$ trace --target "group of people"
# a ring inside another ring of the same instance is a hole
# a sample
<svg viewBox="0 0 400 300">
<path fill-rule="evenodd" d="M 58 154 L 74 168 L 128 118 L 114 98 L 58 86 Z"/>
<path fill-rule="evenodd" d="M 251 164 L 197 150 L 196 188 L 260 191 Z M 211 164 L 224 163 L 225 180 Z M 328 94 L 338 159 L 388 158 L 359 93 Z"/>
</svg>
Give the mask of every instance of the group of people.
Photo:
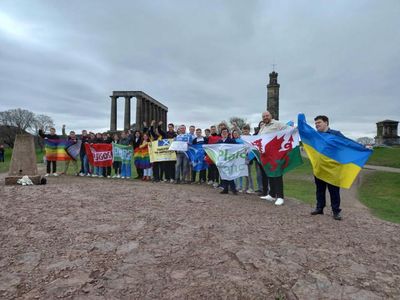
<svg viewBox="0 0 400 300">
<path fill-rule="evenodd" d="M 236 196 L 240 191 L 251 194 L 258 193 L 261 199 L 274 202 L 277 207 L 284 204 L 283 176 L 275 177 L 269 177 L 255 157 L 246 161 L 249 171 L 247 176 L 238 178 L 234 180 L 220 180 L 218 169 L 215 164 L 210 164 L 208 169 L 197 172 L 193 169 L 185 152 L 176 150 L 176 161 L 150 162 L 148 146 L 152 141 L 162 139 L 172 139 L 190 144 L 206 144 L 227 143 L 232 144 L 243 143 L 241 136 L 250 134 L 250 126 L 246 125 L 241 129 L 234 123 L 232 130 L 222 123 L 217 126 L 213 125 L 204 130 L 191 125 L 188 132 L 185 125 L 180 125 L 176 131 L 173 123 L 169 123 L 165 132 L 161 121 L 157 123 L 153 120 L 148 127 L 145 121 L 143 131 L 124 131 L 119 134 L 99 133 L 95 134 L 83 129 L 80 138 L 82 142 L 79 155 L 81 163 L 80 168 L 76 160 L 66 161 L 65 168 L 62 173 L 66 174 L 71 161 L 76 175 L 83 176 L 114 178 L 130 178 L 132 174 L 131 169 L 131 163 L 113 161 L 114 176 L 111 167 L 98 167 L 90 166 L 87 154 L 85 150 L 85 144 L 108 143 L 115 143 L 123 145 L 132 145 L 134 150 L 134 163 L 137 175 L 136 179 L 157 182 L 163 181 L 179 184 L 196 182 L 198 172 L 198 183 L 206 183 L 222 189 L 221 194 L 228 194 L 229 190 Z M 317 206 L 310 214 L 315 215 L 322 214 L 326 203 L 326 189 L 329 189 L 334 220 L 341 220 L 340 197 L 339 188 L 315 177 Z M 262 120 L 255 129 L 254 136 L 283 130 L 289 128 L 287 124 L 274 120 L 270 112 L 266 111 L 262 113 Z M 341 136 L 341 132 L 329 129 L 329 119 L 325 116 L 318 116 L 314 119 L 317 131 Z M 46 176 L 58 176 L 56 161 L 47 161 L 47 171 Z M 50 128 L 50 134 L 46 134 L 40 129 L 39 134 L 42 138 L 53 139 L 60 139 L 54 128 Z M 79 139 L 74 131 L 70 131 L 67 139 L 76 143 Z M 257 189 L 251 171 L 254 167 L 256 172 Z M 64 124 L 63 126 L 63 136 L 66 136 Z"/>
</svg>

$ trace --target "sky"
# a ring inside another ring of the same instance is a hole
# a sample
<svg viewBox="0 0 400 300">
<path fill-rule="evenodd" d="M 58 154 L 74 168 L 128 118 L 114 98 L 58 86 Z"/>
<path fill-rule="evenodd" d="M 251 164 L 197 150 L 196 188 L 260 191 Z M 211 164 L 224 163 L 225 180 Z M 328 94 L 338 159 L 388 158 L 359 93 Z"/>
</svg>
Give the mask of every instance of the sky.
<svg viewBox="0 0 400 300">
<path fill-rule="evenodd" d="M 278 1 L 193 0 L 146 1 L 66 0 L 0 0 L 0 111 L 21 108 L 52 117 L 59 132 L 62 124 L 66 124 L 67 130 L 83 130 L 104 131 L 110 128 L 110 96 L 115 90 L 143 91 L 168 107 L 168 121 L 177 124 L 195 125 L 203 129 L 234 116 L 244 118 L 254 127 L 261 119 L 261 114 L 266 108 L 268 76 L 274 63 L 280 85 L 280 121 L 297 120 L 297 113 L 304 112 L 310 124 L 316 115 L 323 114 L 329 116 L 331 127 L 352 138 L 376 135 L 376 122 L 388 119 L 400 121 L 400 1 L 396 0 Z M 118 98 L 118 128 L 123 129 L 124 98 Z M 132 122 L 134 122 L 136 101 L 132 99 Z"/>
</svg>

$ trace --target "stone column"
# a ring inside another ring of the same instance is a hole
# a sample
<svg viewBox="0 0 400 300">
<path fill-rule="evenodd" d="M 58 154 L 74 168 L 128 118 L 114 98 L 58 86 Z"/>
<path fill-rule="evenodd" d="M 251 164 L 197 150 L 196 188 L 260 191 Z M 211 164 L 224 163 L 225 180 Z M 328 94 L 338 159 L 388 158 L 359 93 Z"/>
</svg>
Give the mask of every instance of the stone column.
<svg viewBox="0 0 400 300">
<path fill-rule="evenodd" d="M 144 106 L 143 121 L 145 121 L 149 126 L 149 115 L 148 117 L 149 112 L 148 105 L 148 101 L 147 99 L 143 99 L 143 108 Z"/>
<path fill-rule="evenodd" d="M 150 120 L 151 122 L 154 118 L 154 104 L 150 102 Z"/>
<path fill-rule="evenodd" d="M 131 115 L 131 97 L 127 96 L 125 96 L 125 105 L 124 122 L 124 130 L 126 130 L 130 129 L 131 119 L 130 121 Z"/>
<path fill-rule="evenodd" d="M 110 127 L 110 131 L 116 131 L 117 129 L 117 98 L 119 97 L 114 96 L 110 96 L 111 100 L 111 116 Z"/>
<path fill-rule="evenodd" d="M 142 130 L 143 126 L 143 121 L 142 106 L 143 99 L 140 97 L 136 97 L 136 122 L 136 129 L 138 130 Z"/>
<path fill-rule="evenodd" d="M 157 123 L 161 120 L 160 115 L 160 108 L 156 105 L 155 104 L 156 118 Z"/>
</svg>

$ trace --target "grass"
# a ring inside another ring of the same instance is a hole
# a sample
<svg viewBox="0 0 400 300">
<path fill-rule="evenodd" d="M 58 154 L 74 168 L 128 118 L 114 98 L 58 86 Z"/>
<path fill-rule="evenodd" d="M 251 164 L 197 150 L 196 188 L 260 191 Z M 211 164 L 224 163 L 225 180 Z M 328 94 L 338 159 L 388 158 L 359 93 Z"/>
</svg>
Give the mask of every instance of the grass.
<svg viewBox="0 0 400 300">
<path fill-rule="evenodd" d="M 374 172 L 366 175 L 358 192 L 358 197 L 362 203 L 364 203 L 371 210 L 372 214 L 381 219 L 396 223 L 400 223 L 400 176 L 398 173 L 378 172 Z"/>
<path fill-rule="evenodd" d="M 12 153 L 12 149 L 8 148 L 6 148 L 5 151 L 5 157 L 4 162 L 0 162 L 0 173 L 8 172 L 9 170 Z M 36 155 L 37 163 L 39 163 L 43 161 L 43 154 L 41 150 L 40 149 L 36 149 Z"/>
<path fill-rule="evenodd" d="M 390 148 L 384 147 L 376 147 L 378 148 L 374 148 L 373 153 L 367 163 L 367 164 L 391 167 L 400 168 L 400 147 L 394 147 Z"/>
<path fill-rule="evenodd" d="M 284 175 L 284 192 L 286 196 L 290 197 L 295 198 L 301 201 L 309 204 L 314 205 L 316 200 L 315 197 L 315 187 L 313 174 L 311 165 L 309 159 L 303 158 L 304 163 L 300 166 L 295 169 Z"/>
</svg>

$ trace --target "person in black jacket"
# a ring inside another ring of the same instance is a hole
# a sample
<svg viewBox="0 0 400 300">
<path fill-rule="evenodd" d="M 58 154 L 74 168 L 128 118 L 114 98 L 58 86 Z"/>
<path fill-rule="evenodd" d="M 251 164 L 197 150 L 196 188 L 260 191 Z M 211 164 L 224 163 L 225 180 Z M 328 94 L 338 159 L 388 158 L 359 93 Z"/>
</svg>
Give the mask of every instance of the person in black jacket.
<svg viewBox="0 0 400 300">
<path fill-rule="evenodd" d="M 48 176 L 52 174 L 54 176 L 58 176 L 57 171 L 56 173 L 57 167 L 57 161 L 55 160 L 51 160 L 51 161 L 46 158 L 46 164 L 47 164 L 46 168 L 46 172 L 45 176 Z M 43 130 L 44 129 L 39 129 L 39 136 L 45 139 L 59 140 L 59 136 L 56 133 L 56 129 L 54 128 L 50 128 L 50 134 L 45 134 Z"/>
<path fill-rule="evenodd" d="M 102 173 L 103 177 L 110 178 L 111 178 L 111 174 L 112 168 L 111 166 L 106 166 L 108 167 L 103 167 L 103 171 Z M 102 143 L 106 144 L 110 144 L 112 143 L 112 139 L 110 135 L 106 133 L 103 133 L 102 137 L 103 139 Z"/>
<path fill-rule="evenodd" d="M 5 154 L 4 145 L 1 144 L 0 147 L 0 162 L 4 162 L 4 156 Z"/>
<path fill-rule="evenodd" d="M 87 132 L 87 130 L 82 130 L 81 139 L 82 142 L 81 145 L 80 153 L 81 167 L 79 174 L 79 176 L 86 176 L 90 175 L 90 171 L 88 158 L 86 153 L 85 144 L 89 143 L 90 137 Z"/>
<path fill-rule="evenodd" d="M 162 162 L 162 169 L 164 170 L 165 174 L 165 180 L 170 182 L 174 182 L 175 178 L 175 166 L 176 162 L 177 161 L 173 160 L 172 161 L 168 161 Z M 174 139 L 177 135 L 175 131 L 174 130 L 174 126 L 173 122 L 168 124 L 168 129 L 165 133 L 161 128 L 162 122 L 160 122 L 158 127 L 158 131 L 163 137 L 163 139 Z"/>
<path fill-rule="evenodd" d="M 223 188 L 223 191 L 219 192 L 222 194 L 228 194 L 228 188 L 229 186 L 231 190 L 234 195 L 237 195 L 238 193 L 235 186 L 234 180 L 220 180 L 222 181 L 221 184 Z M 232 144 L 236 144 L 236 141 L 233 139 L 229 137 L 229 132 L 227 128 L 222 128 L 221 131 L 221 139 L 217 142 L 220 143 L 225 143 Z"/>
</svg>

